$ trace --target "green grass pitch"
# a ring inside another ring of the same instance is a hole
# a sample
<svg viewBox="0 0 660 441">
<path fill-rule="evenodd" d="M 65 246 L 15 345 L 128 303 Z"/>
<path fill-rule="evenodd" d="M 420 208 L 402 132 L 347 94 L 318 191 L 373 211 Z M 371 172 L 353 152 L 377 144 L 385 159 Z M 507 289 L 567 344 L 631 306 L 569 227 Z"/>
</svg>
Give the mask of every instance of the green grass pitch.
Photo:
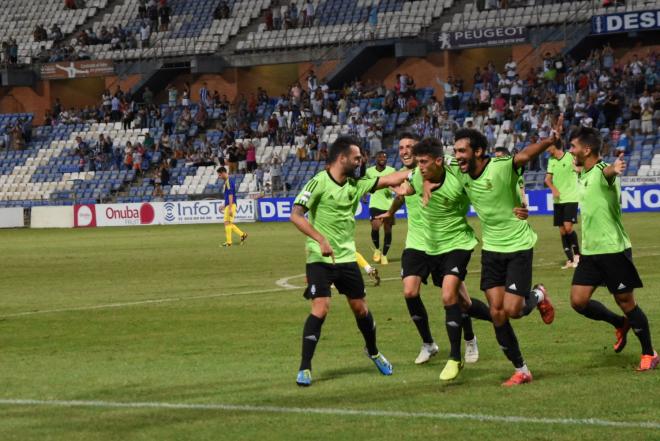
<svg viewBox="0 0 660 441">
<path fill-rule="evenodd" d="M 281 279 L 293 286 L 304 285 L 304 238 L 290 223 L 241 225 L 250 235 L 246 245 L 223 250 L 224 231 L 221 225 L 118 228 L 79 230 L 2 230 L 0 239 L 0 440 L 318 440 L 322 439 L 591 440 L 660 440 L 660 371 L 638 373 L 633 370 L 639 360 L 639 343 L 631 332 L 627 348 L 620 355 L 612 352 L 613 329 L 608 325 L 587 320 L 571 310 L 568 298 L 572 270 L 559 270 L 564 258 L 558 235 L 548 216 L 530 219 L 539 236 L 534 259 L 534 280 L 547 286 L 557 309 L 556 322 L 546 327 L 536 313 L 514 323 L 526 361 L 535 376 L 534 383 L 509 390 L 499 386 L 513 371 L 498 347 L 490 324 L 474 321 L 482 358 L 464 369 L 457 381 L 444 385 L 437 380 L 448 350 L 438 290 L 427 286 L 422 292 L 441 353 L 423 367 L 412 364 L 421 343 L 404 304 L 398 274 L 406 222 L 396 224 L 389 265 L 378 267 L 385 279 L 379 288 L 368 287 L 368 302 L 378 325 L 379 347 L 394 365 L 394 376 L 382 377 L 362 352 L 363 341 L 344 299 L 336 294 L 315 355 L 312 388 L 296 387 L 302 328 L 309 307 L 299 288 L 283 289 L 275 283 Z M 646 286 L 636 294 L 650 321 L 656 347 L 660 346 L 660 214 L 627 214 L 623 219 L 633 242 L 634 258 Z M 466 282 L 473 297 L 484 298 L 479 291 L 479 251 L 473 257 Z M 357 247 L 370 259 L 371 253 L 368 222 L 357 223 Z M 594 297 L 615 308 L 611 295 L 601 287 Z"/>
</svg>

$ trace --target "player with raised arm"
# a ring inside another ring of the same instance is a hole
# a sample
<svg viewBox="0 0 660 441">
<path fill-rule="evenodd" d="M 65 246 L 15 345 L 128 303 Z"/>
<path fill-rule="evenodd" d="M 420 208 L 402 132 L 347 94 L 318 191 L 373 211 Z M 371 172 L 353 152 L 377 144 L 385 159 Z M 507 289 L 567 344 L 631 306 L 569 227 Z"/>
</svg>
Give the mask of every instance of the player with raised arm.
<svg viewBox="0 0 660 441">
<path fill-rule="evenodd" d="M 574 226 L 577 222 L 578 212 L 578 175 L 575 169 L 574 158 L 572 154 L 563 150 L 561 139 L 547 149 L 550 154 L 545 182 L 552 192 L 554 203 L 554 217 L 553 222 L 554 226 L 559 227 L 562 244 L 568 261 L 561 269 L 574 268 L 578 265 L 580 254 L 577 234 L 574 230 Z"/>
<path fill-rule="evenodd" d="M 321 328 L 329 309 L 331 292 L 330 287 L 333 283 L 341 295 L 345 295 L 356 319 L 357 325 L 364 338 L 367 354 L 383 375 L 392 375 L 392 365 L 378 350 L 376 342 L 376 325 L 365 300 L 365 286 L 357 263 L 354 237 L 355 231 L 355 211 L 363 195 L 383 188 L 399 185 L 405 181 L 409 172 L 398 172 L 382 177 L 355 179 L 355 173 L 361 163 L 361 152 L 356 140 L 342 135 L 333 143 L 329 151 L 329 167 L 312 178 L 295 199 L 290 220 L 307 237 L 306 244 L 307 257 L 306 272 L 308 285 L 304 295 L 311 300 L 311 311 L 304 325 L 302 341 L 302 357 L 296 383 L 302 386 L 311 386 L 311 361 L 321 333 Z"/>
<path fill-rule="evenodd" d="M 541 284 L 531 287 L 533 250 L 537 237 L 526 220 L 520 220 L 512 210 L 520 205 L 519 180 L 525 165 L 557 140 L 561 133 L 563 120 L 560 115 L 551 137 L 536 144 L 529 145 L 513 156 L 493 158 L 487 155 L 488 141 L 481 132 L 471 129 L 460 129 L 455 136 L 454 152 L 463 177 L 465 190 L 480 220 L 482 228 L 481 288 L 485 293 L 489 304 L 497 341 L 507 357 L 514 364 L 515 372 L 502 386 L 514 386 L 532 381 L 532 375 L 523 358 L 512 326 L 509 319 L 522 317 L 538 307 L 544 323 L 549 324 L 554 320 L 554 310 L 546 290 Z"/>
<path fill-rule="evenodd" d="M 422 283 L 426 283 L 428 277 L 431 273 L 430 259 L 426 252 L 426 234 L 427 226 L 425 218 L 421 212 L 422 207 L 420 198 L 413 195 L 397 195 L 387 213 L 380 216 L 393 216 L 405 202 L 407 212 L 408 228 L 404 250 L 401 259 L 401 274 L 403 286 L 403 293 L 410 316 L 417 329 L 422 341 L 422 346 L 418 355 L 415 360 L 416 365 L 428 362 L 431 357 L 438 353 L 439 348 L 432 336 L 429 323 L 428 314 L 420 294 Z M 490 320 L 490 315 L 487 305 L 477 299 L 470 299 L 464 284 L 460 283 L 461 297 L 467 301 L 463 304 L 467 309 L 462 318 L 463 335 L 466 343 L 464 358 L 466 363 L 474 363 L 478 361 L 479 355 L 477 340 L 472 328 L 471 316 L 479 319 Z M 416 135 L 407 132 L 402 134 L 399 143 L 399 155 L 406 169 L 412 171 L 418 166 L 413 150 L 419 139 Z"/>
<path fill-rule="evenodd" d="M 592 320 L 607 322 L 615 328 L 616 341 L 614 345 L 615 352 L 621 352 L 626 344 L 628 331 L 631 327 L 639 340 L 642 348 L 642 353 L 638 371 L 645 371 L 657 368 L 660 359 L 652 345 L 650 329 L 647 317 L 637 303 L 634 294 L 634 289 L 643 285 L 632 258 L 631 243 L 622 223 L 620 174 L 626 169 L 622 153 L 611 165 L 602 161 L 600 154 L 603 143 L 600 133 L 594 128 L 582 127 L 570 135 L 570 149 L 577 166 L 583 167 L 579 177 L 580 206 L 582 218 L 582 255 L 573 277 L 571 291 L 571 305 L 580 314 Z M 605 284 L 625 316 L 616 314 L 601 303 L 591 298 L 597 287 Z"/>
</svg>

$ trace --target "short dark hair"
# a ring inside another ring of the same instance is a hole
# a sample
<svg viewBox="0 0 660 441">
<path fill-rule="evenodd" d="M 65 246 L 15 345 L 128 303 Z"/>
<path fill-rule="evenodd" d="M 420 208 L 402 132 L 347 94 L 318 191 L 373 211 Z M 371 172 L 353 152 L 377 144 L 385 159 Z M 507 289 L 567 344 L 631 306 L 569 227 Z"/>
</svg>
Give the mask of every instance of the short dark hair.
<svg viewBox="0 0 660 441">
<path fill-rule="evenodd" d="M 420 137 L 417 135 L 411 132 L 404 132 L 399 136 L 399 140 L 402 139 L 412 139 L 416 141 L 420 141 Z"/>
<path fill-rule="evenodd" d="M 375 156 L 379 156 L 384 155 L 382 156 L 387 156 L 387 152 L 383 150 L 379 151 L 375 154 Z"/>
<path fill-rule="evenodd" d="M 454 137 L 456 141 L 462 139 L 469 139 L 470 149 L 475 150 L 480 148 L 486 151 L 488 147 L 488 141 L 484 134 L 479 131 L 475 129 L 470 129 L 465 128 L 457 130 Z"/>
<path fill-rule="evenodd" d="M 216 172 L 219 174 L 224 173 L 228 172 L 227 171 L 227 170 L 224 166 L 220 166 L 222 167 L 217 168 Z"/>
<path fill-rule="evenodd" d="M 348 154 L 352 145 L 360 147 L 360 143 L 354 138 L 350 136 L 340 136 L 334 141 L 330 147 L 328 154 L 328 163 L 332 163 L 336 161 L 340 155 L 344 154 Z"/>
<path fill-rule="evenodd" d="M 437 139 L 432 137 L 428 137 L 423 139 L 419 142 L 413 147 L 413 155 L 418 156 L 427 155 L 435 159 L 436 158 L 443 157 L 443 148 L 442 143 Z"/>
<path fill-rule="evenodd" d="M 499 146 L 495 147 L 495 152 L 503 152 L 507 154 L 508 156 L 510 153 L 510 152 L 506 147 L 502 146 Z"/>
<path fill-rule="evenodd" d="M 556 138 L 554 143 L 553 144 L 554 147 L 560 150 L 563 150 L 564 148 L 564 142 L 562 138 L 560 137 L 558 138 Z"/>
<path fill-rule="evenodd" d="M 599 131 L 593 128 L 587 127 L 579 127 L 571 133 L 570 140 L 576 139 L 582 144 L 590 147 L 593 154 L 599 155 L 601 151 L 603 143 L 602 137 Z"/>
</svg>

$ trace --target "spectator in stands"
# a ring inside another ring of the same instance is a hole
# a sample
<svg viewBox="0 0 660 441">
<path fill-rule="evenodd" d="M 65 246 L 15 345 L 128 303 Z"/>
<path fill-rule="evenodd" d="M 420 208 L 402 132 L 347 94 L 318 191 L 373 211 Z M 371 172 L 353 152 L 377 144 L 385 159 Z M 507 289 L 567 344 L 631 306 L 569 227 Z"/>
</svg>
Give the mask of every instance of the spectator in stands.
<svg viewBox="0 0 660 441">
<path fill-rule="evenodd" d="M 170 17 L 171 13 L 171 9 L 166 3 L 160 5 L 158 9 L 158 13 L 160 21 L 160 26 L 159 31 L 166 31 L 169 29 Z"/>
<path fill-rule="evenodd" d="M 282 29 L 285 30 L 287 29 L 288 11 L 288 6 L 284 0 L 283 3 L 279 6 L 280 10 L 280 15 L 282 22 Z"/>
<path fill-rule="evenodd" d="M 145 21 L 143 21 L 141 25 L 139 30 L 140 38 L 140 47 L 141 49 L 148 48 L 149 46 L 150 36 L 151 32 L 150 25 Z"/>
<path fill-rule="evenodd" d="M 228 170 L 230 170 L 230 173 L 236 173 L 238 169 L 238 149 L 235 144 L 231 144 L 227 149 L 225 153 L 226 157 L 225 158 L 227 165 Z"/>
<path fill-rule="evenodd" d="M 605 118 L 605 124 L 609 129 L 613 129 L 616 121 L 620 117 L 621 113 L 621 109 L 620 105 L 621 99 L 614 90 L 610 89 L 606 92 L 606 97 L 602 107 L 602 111 Z"/>
<path fill-rule="evenodd" d="M 311 1 L 312 0 L 307 0 L 305 6 L 304 26 L 307 27 L 312 27 L 314 22 L 315 13 L 314 6 Z"/>
<path fill-rule="evenodd" d="M 308 89 L 310 93 L 315 92 L 318 86 L 318 81 L 314 71 L 310 70 L 307 80 Z"/>
<path fill-rule="evenodd" d="M 273 16 L 273 12 L 272 8 L 269 8 L 266 12 L 266 14 L 264 20 L 265 25 L 267 31 L 271 31 L 274 29 Z"/>
<path fill-rule="evenodd" d="M 256 149 L 255 145 L 249 141 L 246 153 L 246 160 L 247 172 L 251 173 L 257 169 Z"/>
<path fill-rule="evenodd" d="M 273 25 L 275 30 L 280 30 L 282 25 L 282 17 L 280 8 L 278 4 L 274 3 L 271 7 L 272 14 L 273 18 Z"/>
<path fill-rule="evenodd" d="M 8 43 L 9 47 L 9 63 L 12 64 L 17 64 L 18 62 L 18 45 L 15 39 L 11 38 Z"/>
<path fill-rule="evenodd" d="M 275 145 L 277 140 L 278 130 L 279 124 L 277 118 L 275 114 L 271 114 L 270 118 L 268 120 L 268 145 Z"/>
<path fill-rule="evenodd" d="M 23 150 L 25 146 L 25 141 L 23 137 L 23 132 L 19 124 L 15 124 L 17 125 L 12 126 L 10 130 L 10 144 L 12 149 L 17 150 Z"/>
<path fill-rule="evenodd" d="M 642 109 L 641 116 L 641 132 L 646 135 L 649 135 L 653 133 L 653 116 L 654 112 L 652 107 L 650 104 L 646 104 Z"/>
<path fill-rule="evenodd" d="M 138 17 L 141 21 L 148 18 L 147 13 L 147 0 L 140 0 L 138 6 Z"/>
<path fill-rule="evenodd" d="M 150 0 L 147 9 L 147 15 L 150 22 L 150 29 L 156 31 L 159 27 L 159 16 L 158 7 L 155 1 Z"/>
<path fill-rule="evenodd" d="M 382 140 L 383 134 L 379 127 L 375 125 L 371 125 L 367 132 L 367 136 L 369 148 L 370 153 L 372 157 L 375 157 L 376 153 L 382 151 Z"/>
<path fill-rule="evenodd" d="M 190 104 L 190 89 L 189 84 L 185 81 L 184 86 L 181 98 L 181 104 L 184 108 L 188 108 Z"/>
<path fill-rule="evenodd" d="M 41 45 L 39 51 L 34 59 L 39 63 L 47 63 L 50 57 L 50 51 L 43 45 Z"/>
<path fill-rule="evenodd" d="M 50 39 L 56 42 L 60 42 L 63 38 L 63 34 L 58 24 L 54 23 L 51 27 L 50 32 Z"/>
<path fill-rule="evenodd" d="M 277 192 L 284 191 L 282 177 L 282 166 L 280 157 L 274 154 L 270 162 L 270 171 L 272 186 L 272 191 Z"/>
<path fill-rule="evenodd" d="M 175 131 L 179 134 L 187 134 L 190 129 L 192 122 L 192 118 L 190 110 L 188 107 L 184 107 L 177 121 Z"/>
<path fill-rule="evenodd" d="M 375 39 L 378 25 L 378 4 L 373 4 L 370 9 L 368 18 L 370 37 L 371 39 Z"/>
<path fill-rule="evenodd" d="M 302 142 L 298 144 L 296 151 L 296 157 L 299 162 L 302 162 L 307 160 L 308 156 L 308 149 L 306 144 Z"/>
<path fill-rule="evenodd" d="M 205 106 L 200 106 L 195 116 L 194 121 L 200 130 L 200 132 L 204 132 L 206 129 L 208 125 L 208 114 Z"/>
<path fill-rule="evenodd" d="M 436 82 L 443 87 L 444 95 L 444 108 L 448 111 L 454 110 L 454 101 L 453 97 L 457 94 L 456 93 L 453 83 L 453 79 L 452 76 L 449 76 L 446 82 L 436 76 Z"/>
<path fill-rule="evenodd" d="M 294 28 L 298 27 L 299 12 L 297 6 L 295 2 L 291 2 L 291 3 L 288 9 L 287 20 L 286 18 L 288 28 Z"/>
</svg>

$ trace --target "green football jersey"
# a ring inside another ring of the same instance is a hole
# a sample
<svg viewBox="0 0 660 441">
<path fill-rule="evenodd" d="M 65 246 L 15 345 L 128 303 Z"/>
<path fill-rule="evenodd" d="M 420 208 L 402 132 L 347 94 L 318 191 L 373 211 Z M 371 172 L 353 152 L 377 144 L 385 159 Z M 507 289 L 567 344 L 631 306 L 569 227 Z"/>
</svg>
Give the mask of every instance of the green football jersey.
<svg viewBox="0 0 660 441">
<path fill-rule="evenodd" d="M 622 223 L 621 201 L 621 189 L 619 177 L 608 182 L 602 171 L 609 165 L 601 161 L 588 171 L 584 170 L 579 176 L 580 210 L 581 208 L 582 225 L 581 229 L 582 235 L 581 253 L 585 255 L 617 253 L 631 247 L 631 243 Z"/>
<path fill-rule="evenodd" d="M 425 251 L 426 247 L 425 240 L 425 235 L 426 223 L 423 215 L 421 211 L 421 198 L 417 195 L 412 195 L 408 196 L 405 196 L 405 201 L 407 216 L 407 233 L 405 247 L 407 249 L 414 249 L 420 251 Z"/>
<path fill-rule="evenodd" d="M 513 158 L 509 156 L 491 158 L 479 177 L 473 180 L 468 173 L 462 174 L 464 186 L 469 199 L 479 218 L 482 226 L 482 232 L 483 250 L 504 253 L 526 250 L 533 248 L 538 237 L 526 220 L 518 219 L 513 212 L 514 207 L 520 206 L 520 195 L 519 178 L 522 174 L 522 169 L 514 169 Z"/>
<path fill-rule="evenodd" d="M 467 222 L 466 215 L 469 208 L 469 201 L 463 187 L 463 183 L 460 170 L 455 162 L 445 162 L 445 177 L 441 185 L 433 190 L 431 197 L 425 206 L 423 202 L 423 179 L 418 169 L 414 172 L 411 183 L 415 191 L 415 195 L 419 200 L 421 213 L 425 221 L 425 252 L 430 255 L 439 255 L 455 250 L 472 250 L 477 244 L 475 233 Z"/>
<path fill-rule="evenodd" d="M 356 250 L 354 238 L 355 226 L 355 213 L 361 198 L 367 193 L 373 190 L 377 184 L 378 178 L 349 179 L 342 185 L 338 184 L 332 177 L 328 171 L 322 171 L 312 178 L 304 187 L 293 203 L 308 209 L 308 218 L 313 227 L 327 239 L 333 249 L 336 263 L 356 262 Z M 321 262 L 332 263 L 332 258 L 322 256 L 319 243 L 308 237 L 306 242 L 307 258 L 307 263 Z"/>
<path fill-rule="evenodd" d="M 369 208 L 374 208 L 386 211 L 390 208 L 393 199 L 392 192 L 389 188 L 384 188 L 374 192 L 370 197 L 369 204 Z M 378 171 L 375 166 L 367 168 L 365 176 L 368 178 L 374 178 L 388 175 L 396 171 L 394 167 L 386 166 L 383 171 Z"/>
<path fill-rule="evenodd" d="M 554 202 L 559 203 L 578 203 L 578 175 L 574 168 L 574 160 L 573 155 L 569 152 L 565 152 L 563 156 L 559 159 L 551 156 L 548 163 L 547 173 L 552 175 L 553 185 L 559 190 L 560 194 L 559 199 Z"/>
</svg>

